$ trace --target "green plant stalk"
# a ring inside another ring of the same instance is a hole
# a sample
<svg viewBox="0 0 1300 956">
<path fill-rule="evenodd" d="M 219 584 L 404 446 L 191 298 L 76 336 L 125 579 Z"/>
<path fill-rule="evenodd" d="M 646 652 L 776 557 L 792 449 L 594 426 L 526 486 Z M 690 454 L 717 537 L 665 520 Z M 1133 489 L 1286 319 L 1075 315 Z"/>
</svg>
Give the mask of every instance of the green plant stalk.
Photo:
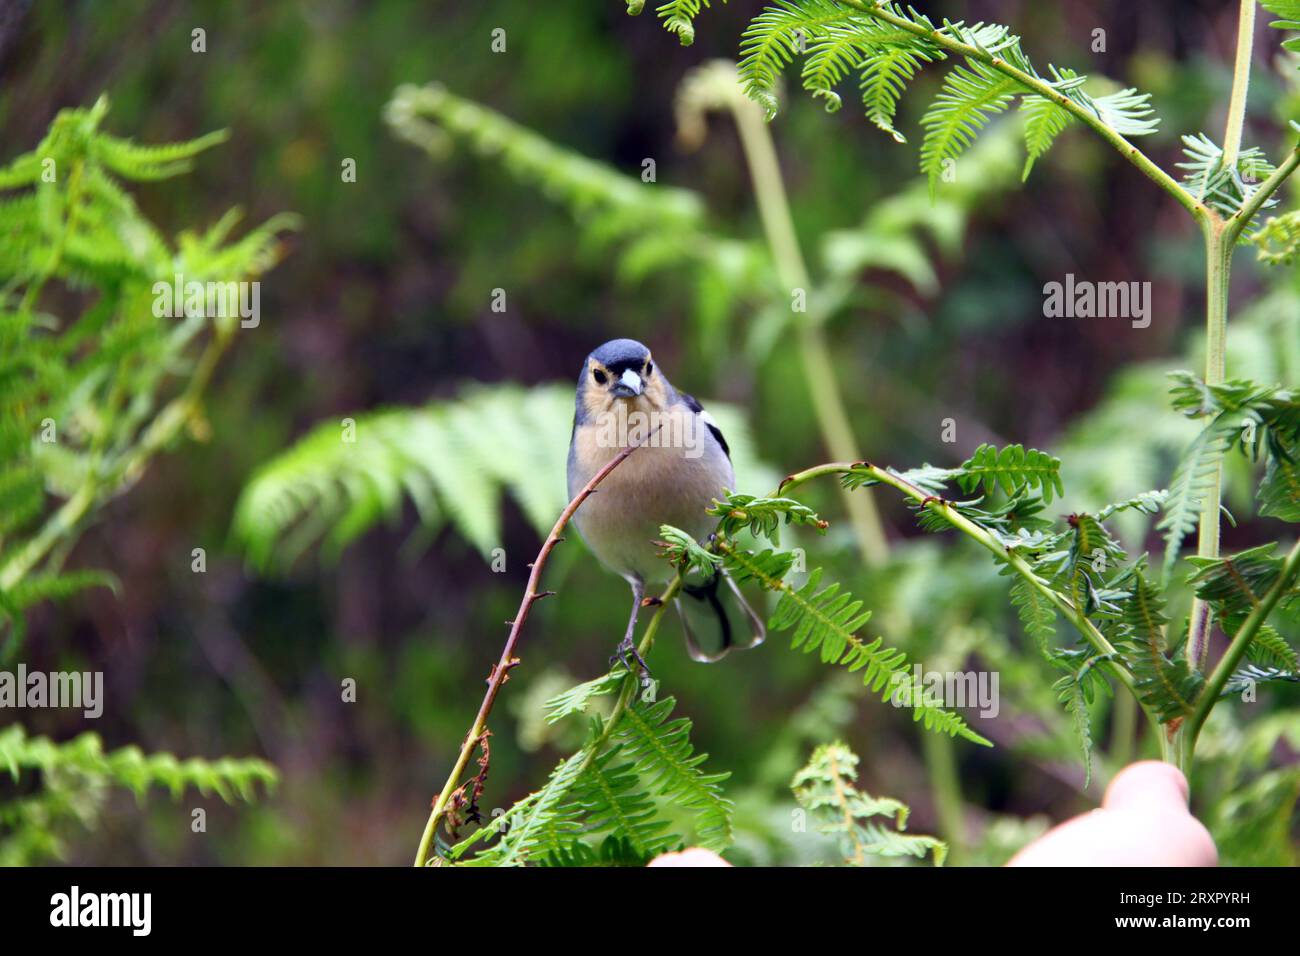
<svg viewBox="0 0 1300 956">
<path fill-rule="evenodd" d="M 1136 730 L 1137 702 L 1135 698 L 1129 695 L 1120 695 L 1115 698 L 1112 713 L 1111 739 L 1109 757 L 1115 766 L 1125 766 L 1131 761 L 1134 747 L 1134 741 Z"/>
<path fill-rule="evenodd" d="M 960 864 L 966 848 L 966 833 L 964 803 L 957 766 L 954 739 L 945 735 L 924 732 L 921 736 L 923 750 L 939 825 L 949 849 L 947 860 L 955 865 Z"/>
<path fill-rule="evenodd" d="M 1223 164 L 1229 169 L 1235 169 L 1241 145 L 1249 83 L 1249 70 L 1253 48 L 1256 0 L 1240 0 L 1234 79 L 1230 101 L 1223 146 Z"/>
<path fill-rule="evenodd" d="M 1230 268 L 1234 242 L 1226 237 L 1222 221 L 1204 223 L 1206 259 L 1206 358 L 1204 378 L 1207 385 L 1223 384 L 1226 373 L 1226 333 Z M 1222 487 L 1222 463 L 1216 468 L 1203 502 L 1199 520 L 1197 553 L 1200 558 L 1215 558 L 1219 554 Z M 1195 670 L 1205 667 L 1212 620 L 1209 605 L 1199 598 L 1194 598 L 1192 603 L 1186 659 Z"/>
<path fill-rule="evenodd" d="M 788 290 L 803 289 L 806 298 L 811 296 L 811 282 L 795 230 L 773 142 L 760 108 L 747 98 L 736 97 L 729 104 L 738 128 L 752 180 L 760 216 L 782 285 Z M 797 330 L 800 356 L 823 441 L 832 457 L 851 458 L 860 453 L 838 383 L 835 367 L 814 302 L 812 312 L 802 313 Z M 870 496 L 854 496 L 845 491 L 843 498 L 863 559 L 871 567 L 879 567 L 888 559 L 888 544 L 877 509 Z"/>
<path fill-rule="evenodd" d="M 1192 713 L 1179 730 L 1183 764 L 1190 766 L 1199 733 L 1227 682 L 1236 668 L 1253 638 L 1283 595 L 1293 586 L 1300 574 L 1300 541 L 1296 542 L 1284 560 L 1278 579 L 1254 607 L 1234 636 L 1228 648 L 1208 678 Z"/>
</svg>

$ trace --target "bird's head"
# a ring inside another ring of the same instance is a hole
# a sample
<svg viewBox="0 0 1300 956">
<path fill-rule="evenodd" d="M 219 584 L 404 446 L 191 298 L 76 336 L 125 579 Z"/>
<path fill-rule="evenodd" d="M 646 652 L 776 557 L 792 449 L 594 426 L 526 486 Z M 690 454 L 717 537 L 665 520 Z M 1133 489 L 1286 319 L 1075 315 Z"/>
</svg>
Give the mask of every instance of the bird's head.
<svg viewBox="0 0 1300 956">
<path fill-rule="evenodd" d="M 661 411 L 667 407 L 669 391 L 666 381 L 652 359 L 649 349 L 641 343 L 630 339 L 616 339 L 603 344 L 589 355 L 580 374 L 578 386 L 580 401 L 587 414 L 593 417 L 609 412 L 621 404 L 630 410 Z"/>
</svg>

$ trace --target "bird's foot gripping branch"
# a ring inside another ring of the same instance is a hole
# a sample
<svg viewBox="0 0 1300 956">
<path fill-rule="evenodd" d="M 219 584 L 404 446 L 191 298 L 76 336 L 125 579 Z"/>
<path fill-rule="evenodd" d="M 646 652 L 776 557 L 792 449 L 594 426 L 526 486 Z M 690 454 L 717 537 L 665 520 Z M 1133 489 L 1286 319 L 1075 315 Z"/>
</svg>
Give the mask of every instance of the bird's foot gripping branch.
<svg viewBox="0 0 1300 956">
<path fill-rule="evenodd" d="M 1266 464 L 1258 495 L 1261 514 L 1292 520 L 1300 519 L 1300 395 L 1239 380 L 1215 387 L 1179 372 L 1172 390 L 1175 408 L 1207 422 L 1178 467 L 1168 490 L 1146 492 L 1095 511 L 1052 519 L 1046 508 L 1064 492 L 1058 458 L 1029 448 L 982 446 L 958 468 L 923 467 L 902 472 L 863 461 L 823 464 L 791 475 L 768 497 L 734 494 L 715 504 L 716 532 L 704 543 L 669 525 L 661 528 L 664 555 L 678 572 L 661 596 L 637 646 L 642 657 L 650 654 L 665 610 L 690 575 L 725 572 L 777 595 L 769 621 L 771 630 L 792 632 L 791 647 L 857 673 L 872 692 L 907 705 L 926 730 L 988 744 L 963 718 L 928 696 L 903 652 L 863 633 L 871 612 L 817 569 L 798 579 L 795 552 L 780 546 L 783 525 L 825 531 L 827 523 L 793 494 L 808 481 L 833 476 L 852 492 L 883 485 L 906 498 L 925 532 L 957 531 L 986 550 L 1005 575 L 1025 633 L 1045 660 L 1063 673 L 1054 688 L 1072 716 L 1085 766 L 1092 768 L 1088 705 L 1097 693 L 1131 693 L 1149 718 L 1163 758 L 1188 769 L 1200 729 L 1214 704 L 1244 684 L 1300 677 L 1296 653 L 1267 618 L 1300 605 L 1300 544 L 1283 554 L 1271 543 L 1226 558 L 1193 558 L 1186 582 L 1230 640 L 1227 650 L 1208 673 L 1187 660 L 1189 624 L 1170 621 L 1165 591 L 1183 539 L 1194 527 L 1207 476 L 1235 449 Z M 729 774 L 706 771 L 689 738 L 691 721 L 675 715 L 676 701 L 620 666 L 549 700 L 546 719 L 553 723 L 586 713 L 591 723 L 582 748 L 559 764 L 543 787 L 459 842 L 438 840 L 435 856 L 427 853 L 448 804 L 434 812 L 418 864 L 637 863 L 686 842 L 720 850 L 732 840 L 732 805 L 722 787 Z M 849 816 L 835 821 L 850 860 L 867 853 L 925 855 L 936 843 Z M 1125 511 L 1156 515 L 1167 539 L 1163 574 L 1151 571 L 1146 554 L 1130 557 L 1106 524 Z M 486 769 L 462 787 L 459 777 L 486 728 L 481 713 L 445 794 L 481 791 Z"/>
</svg>

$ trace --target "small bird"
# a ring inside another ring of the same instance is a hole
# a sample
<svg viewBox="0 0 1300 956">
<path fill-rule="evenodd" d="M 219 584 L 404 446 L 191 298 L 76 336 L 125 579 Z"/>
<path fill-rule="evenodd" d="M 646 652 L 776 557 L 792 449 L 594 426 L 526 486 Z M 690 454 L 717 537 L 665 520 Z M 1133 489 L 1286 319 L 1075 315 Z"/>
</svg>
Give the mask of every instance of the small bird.
<svg viewBox="0 0 1300 956">
<path fill-rule="evenodd" d="M 705 541 L 717 522 L 705 510 L 736 484 L 729 449 L 718 426 L 694 397 L 676 390 L 653 361 L 649 348 L 633 339 L 616 339 L 599 346 L 584 361 L 576 387 L 575 416 L 568 461 L 568 489 L 571 498 L 622 449 L 645 439 L 645 443 L 609 474 L 578 509 L 573 520 L 582 538 L 600 561 L 630 583 L 634 599 L 625 635 L 611 661 L 620 660 L 630 672 L 629 655 L 644 673 L 648 671 L 632 640 L 647 583 L 670 579 L 673 570 L 656 547 L 660 526 L 667 523 Z M 704 651 L 696 640 L 680 600 L 676 602 L 691 657 L 701 661 L 716 661 L 733 647 L 755 647 L 764 640 L 764 626 L 731 578 L 720 567 L 705 583 L 684 585 L 683 593 L 700 602 L 716 616 L 718 629 L 717 651 Z M 746 618 L 751 635 L 745 643 L 737 643 L 718 587 L 723 580 Z"/>
</svg>

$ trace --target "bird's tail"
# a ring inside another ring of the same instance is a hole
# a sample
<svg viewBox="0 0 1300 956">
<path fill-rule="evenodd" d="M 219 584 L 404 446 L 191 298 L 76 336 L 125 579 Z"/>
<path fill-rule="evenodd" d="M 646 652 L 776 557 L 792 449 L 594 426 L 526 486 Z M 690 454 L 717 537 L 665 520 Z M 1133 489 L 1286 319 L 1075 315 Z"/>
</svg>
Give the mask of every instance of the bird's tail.
<svg viewBox="0 0 1300 956">
<path fill-rule="evenodd" d="M 762 620 L 749 605 L 736 583 L 723 569 L 719 568 L 708 582 L 697 585 L 686 584 L 683 588 L 683 597 L 675 600 L 684 631 L 689 655 L 697 662 L 716 662 L 733 649 L 748 649 L 760 645 L 765 639 L 765 628 Z M 709 637 L 708 644 L 702 644 L 697 638 L 697 632 Z M 693 618 L 699 627 L 692 627 Z"/>
</svg>

